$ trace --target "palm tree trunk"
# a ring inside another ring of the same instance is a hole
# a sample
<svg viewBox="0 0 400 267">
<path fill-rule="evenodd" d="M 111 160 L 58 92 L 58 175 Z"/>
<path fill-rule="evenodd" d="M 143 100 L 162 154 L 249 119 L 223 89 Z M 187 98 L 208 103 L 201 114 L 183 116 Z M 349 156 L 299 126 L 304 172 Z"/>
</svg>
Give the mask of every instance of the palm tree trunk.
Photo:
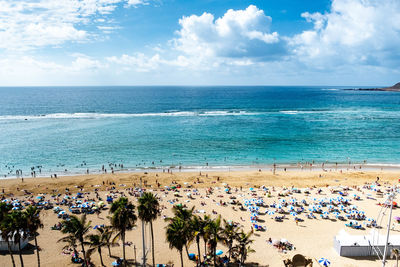
<svg viewBox="0 0 400 267">
<path fill-rule="evenodd" d="M 190 259 L 189 256 L 188 248 L 186 244 L 185 243 L 185 248 L 187 255 L 188 259 Z"/>
<path fill-rule="evenodd" d="M 35 234 L 34 238 L 35 242 L 35 244 L 37 256 L 38 267 L 40 267 L 40 261 L 39 248 L 38 246 L 36 234 Z"/>
<path fill-rule="evenodd" d="M 207 256 L 207 243 L 205 239 L 203 239 L 204 243 L 204 252 Z"/>
<path fill-rule="evenodd" d="M 228 250 L 229 248 L 228 253 L 228 260 L 230 263 L 231 258 L 231 254 L 232 246 L 230 242 L 229 245 Z"/>
<path fill-rule="evenodd" d="M 101 265 L 101 266 L 105 266 L 103 262 L 101 250 L 101 247 L 98 247 L 98 251 L 100 259 Z"/>
<path fill-rule="evenodd" d="M 200 266 L 201 260 L 200 245 L 200 238 L 198 234 L 196 237 L 197 248 L 198 250 L 198 257 L 197 266 Z"/>
<path fill-rule="evenodd" d="M 24 267 L 24 264 L 22 256 L 21 243 L 20 244 L 21 240 L 18 240 L 18 245 L 19 255 L 20 259 L 21 267 Z"/>
<path fill-rule="evenodd" d="M 241 250 L 242 255 L 241 253 L 241 266 L 244 264 L 246 255 L 246 247 L 242 247 L 244 248 Z"/>
<path fill-rule="evenodd" d="M 214 259 L 214 266 L 218 266 L 216 264 L 216 245 L 213 249 Z"/>
<path fill-rule="evenodd" d="M 182 248 L 180 251 L 181 267 L 183 267 L 183 257 Z"/>
<path fill-rule="evenodd" d="M 109 243 L 107 244 L 109 257 L 111 257 L 110 243 L 109 245 Z"/>
<path fill-rule="evenodd" d="M 122 232 L 121 235 L 122 242 L 123 244 L 122 243 L 123 251 L 123 259 L 124 265 L 125 267 L 127 266 L 126 262 L 125 249 L 125 232 Z"/>
<path fill-rule="evenodd" d="M 84 266 L 87 266 L 86 252 L 85 251 L 83 241 L 81 241 L 81 246 L 84 259 Z"/>
<path fill-rule="evenodd" d="M 152 244 L 152 259 L 153 267 L 155 267 L 155 260 L 154 245 L 154 241 L 153 226 L 152 221 L 150 221 L 151 238 Z"/>
<path fill-rule="evenodd" d="M 15 263 L 13 255 L 10 244 L 9 240 L 7 240 L 8 250 L 10 254 L 11 259 L 13 267 L 15 267 Z"/>
</svg>

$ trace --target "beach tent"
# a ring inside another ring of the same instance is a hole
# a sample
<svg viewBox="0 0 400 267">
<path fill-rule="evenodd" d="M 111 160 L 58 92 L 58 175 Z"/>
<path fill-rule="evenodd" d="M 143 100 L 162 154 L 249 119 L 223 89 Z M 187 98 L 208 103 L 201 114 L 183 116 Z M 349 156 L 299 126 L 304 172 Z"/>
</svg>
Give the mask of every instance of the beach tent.
<svg viewBox="0 0 400 267">
<path fill-rule="evenodd" d="M 381 256 L 383 253 L 386 239 L 386 235 L 381 235 L 373 230 L 367 235 L 351 235 L 342 229 L 334 238 L 334 248 L 340 256 L 351 257 L 360 257 L 377 256 L 377 250 Z M 400 249 L 400 235 L 391 234 L 389 238 L 389 244 L 388 248 L 390 252 L 393 248 Z"/>
<path fill-rule="evenodd" d="M 0 232 L 0 251 L 8 251 L 8 246 L 7 241 L 2 238 L 1 235 L 1 230 Z M 10 246 L 12 251 L 18 251 L 18 243 L 11 240 L 10 242 Z M 28 243 L 28 238 L 24 239 L 21 238 L 20 242 L 21 248 L 22 250 Z"/>
</svg>

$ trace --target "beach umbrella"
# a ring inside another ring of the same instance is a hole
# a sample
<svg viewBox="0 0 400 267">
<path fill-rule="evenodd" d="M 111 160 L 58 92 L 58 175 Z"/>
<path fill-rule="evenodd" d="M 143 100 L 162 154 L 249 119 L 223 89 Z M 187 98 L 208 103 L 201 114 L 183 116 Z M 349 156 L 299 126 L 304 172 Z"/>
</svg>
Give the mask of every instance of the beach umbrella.
<svg viewBox="0 0 400 267">
<path fill-rule="evenodd" d="M 271 210 L 266 213 L 269 215 L 274 215 L 275 213 L 275 212 Z"/>
<path fill-rule="evenodd" d="M 297 216 L 298 214 L 295 212 L 294 212 L 289 213 L 293 216 Z"/>
<path fill-rule="evenodd" d="M 325 258 L 321 258 L 318 260 L 319 261 L 317 262 L 323 266 L 329 266 L 331 264 L 329 260 Z"/>
<path fill-rule="evenodd" d="M 225 188 L 224 192 L 225 190 L 225 192 L 229 192 L 229 188 Z"/>
<path fill-rule="evenodd" d="M 66 212 L 62 210 L 63 211 L 61 211 L 57 214 L 61 215 L 66 214 Z"/>
<path fill-rule="evenodd" d="M 216 256 L 217 254 L 218 256 L 223 254 L 223 251 L 221 250 L 217 250 L 216 252 Z"/>
<path fill-rule="evenodd" d="M 21 208 L 17 207 L 13 207 L 12 210 L 19 210 Z"/>
<path fill-rule="evenodd" d="M 294 206 L 290 205 L 288 207 L 289 210 L 294 210 L 296 208 Z"/>
<path fill-rule="evenodd" d="M 191 193 L 189 192 L 185 195 L 190 196 L 191 196 Z"/>
<path fill-rule="evenodd" d="M 254 188 L 250 187 L 252 188 L 249 188 L 250 191 L 254 191 Z"/>
<path fill-rule="evenodd" d="M 281 199 L 280 198 L 279 202 L 283 203 L 287 201 L 285 199 Z"/>
</svg>

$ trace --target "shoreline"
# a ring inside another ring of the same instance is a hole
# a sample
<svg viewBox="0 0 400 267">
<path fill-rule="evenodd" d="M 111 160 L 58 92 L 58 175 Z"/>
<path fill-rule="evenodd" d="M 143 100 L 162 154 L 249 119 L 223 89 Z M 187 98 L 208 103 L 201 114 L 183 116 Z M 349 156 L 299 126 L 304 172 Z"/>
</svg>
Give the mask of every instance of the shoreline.
<svg viewBox="0 0 400 267">
<path fill-rule="evenodd" d="M 135 174 L 147 172 L 148 173 L 162 173 L 170 171 L 174 173 L 211 172 L 236 172 L 245 171 L 249 172 L 254 171 L 268 171 L 273 172 L 274 164 L 256 164 L 254 165 L 212 165 L 206 166 L 202 165 L 194 166 L 172 166 L 146 167 L 137 168 L 129 167 L 121 169 L 116 169 L 113 173 L 109 171 L 109 174 Z M 390 171 L 400 171 L 400 164 L 384 163 L 358 163 L 348 164 L 320 163 L 308 164 L 286 163 L 275 163 L 275 171 L 296 171 L 305 172 L 309 171 L 316 172 L 359 172 L 365 171 L 369 172 Z M 1 175 L 0 180 L 17 179 L 21 179 L 50 178 L 53 174 L 57 174 L 57 177 L 72 177 L 90 175 L 96 175 L 107 174 L 107 172 L 100 170 L 91 170 L 88 174 L 84 171 L 65 171 L 41 172 L 34 177 L 21 175 Z"/>
</svg>

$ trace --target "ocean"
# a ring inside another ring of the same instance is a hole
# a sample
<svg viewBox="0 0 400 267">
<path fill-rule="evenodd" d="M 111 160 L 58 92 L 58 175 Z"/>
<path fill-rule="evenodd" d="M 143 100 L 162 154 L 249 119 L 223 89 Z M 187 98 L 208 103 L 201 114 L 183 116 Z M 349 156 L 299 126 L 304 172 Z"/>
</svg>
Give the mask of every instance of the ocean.
<svg viewBox="0 0 400 267">
<path fill-rule="evenodd" d="M 38 172 L 40 166 L 41 175 L 56 173 L 60 175 L 99 171 L 104 164 L 109 169 L 108 163 L 123 164 L 125 170 L 136 170 L 182 166 L 186 168 L 202 167 L 225 168 L 229 166 L 260 166 L 272 164 L 294 164 L 307 161 L 338 163 L 359 162 L 382 164 L 400 164 L 400 93 L 388 92 L 343 90 L 344 87 L 318 87 L 234 86 L 182 87 L 168 86 L 146 87 L 105 87 L 0 87 L 0 173 L 2 177 L 15 175 L 16 169 L 21 169 L 24 176 L 30 176 L 32 166 Z"/>
</svg>

